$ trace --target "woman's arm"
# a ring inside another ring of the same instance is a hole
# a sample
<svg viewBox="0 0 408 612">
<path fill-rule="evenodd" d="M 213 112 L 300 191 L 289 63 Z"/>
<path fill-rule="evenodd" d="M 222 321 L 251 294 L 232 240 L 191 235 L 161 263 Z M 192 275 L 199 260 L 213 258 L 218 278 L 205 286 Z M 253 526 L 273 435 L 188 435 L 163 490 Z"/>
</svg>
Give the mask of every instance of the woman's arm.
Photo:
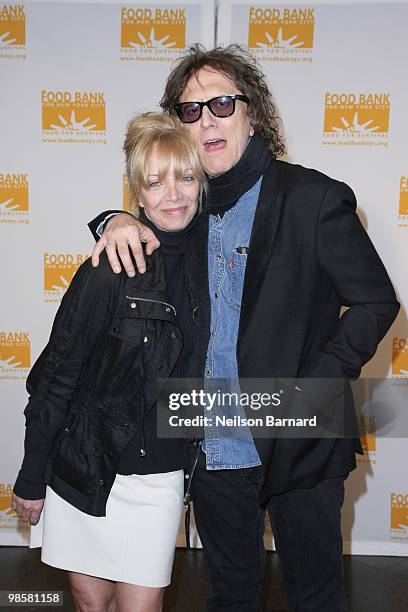
<svg viewBox="0 0 408 612">
<path fill-rule="evenodd" d="M 88 261 L 81 266 L 71 283 L 62 301 L 56 316 L 48 344 L 34 365 L 27 380 L 27 389 L 30 395 L 28 404 L 25 410 L 26 421 L 25 452 L 23 463 L 15 484 L 14 491 L 17 496 L 25 500 L 41 500 L 45 495 L 44 472 L 56 437 L 66 424 L 71 400 L 76 390 L 83 366 L 91 353 L 97 339 L 109 326 L 114 301 L 121 281 L 119 277 L 113 275 L 105 258 L 100 267 L 95 270 Z"/>
</svg>

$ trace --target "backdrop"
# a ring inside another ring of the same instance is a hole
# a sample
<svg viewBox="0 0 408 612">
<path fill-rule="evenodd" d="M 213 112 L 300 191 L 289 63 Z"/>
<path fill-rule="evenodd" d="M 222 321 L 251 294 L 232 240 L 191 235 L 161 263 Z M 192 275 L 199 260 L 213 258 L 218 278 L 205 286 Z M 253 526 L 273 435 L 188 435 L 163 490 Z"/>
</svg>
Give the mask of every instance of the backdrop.
<svg viewBox="0 0 408 612">
<path fill-rule="evenodd" d="M 0 309 L 0 420 L 1 442 L 0 483 L 0 545 L 27 545 L 28 531 L 11 510 L 11 490 L 22 456 L 24 429 L 25 377 L 46 342 L 58 304 L 79 264 L 90 254 L 93 244 L 85 223 L 102 209 L 129 206 L 121 149 L 126 123 L 134 113 L 157 108 L 172 61 L 189 45 L 199 41 L 208 47 L 235 42 L 249 46 L 262 64 L 282 117 L 288 148 L 287 160 L 316 168 L 351 185 L 357 195 L 360 217 L 385 263 L 403 304 L 408 292 L 406 269 L 408 222 L 408 119 L 408 85 L 406 77 L 408 2 L 270 2 L 202 1 L 125 3 L 84 1 L 0 3 L 0 231 L 2 299 Z M 407 320 L 404 308 L 374 358 L 363 372 L 364 382 L 355 390 L 366 454 L 348 480 L 343 519 L 346 553 L 408 555 L 408 484 L 406 479 L 407 449 L 404 425 L 408 379 Z M 383 423 L 376 408 L 386 406 L 390 419 Z M 269 549 L 274 545 L 269 527 L 264 538 Z M 193 543 L 200 546 L 193 524 Z M 180 531 L 179 546 L 185 541 Z"/>
</svg>

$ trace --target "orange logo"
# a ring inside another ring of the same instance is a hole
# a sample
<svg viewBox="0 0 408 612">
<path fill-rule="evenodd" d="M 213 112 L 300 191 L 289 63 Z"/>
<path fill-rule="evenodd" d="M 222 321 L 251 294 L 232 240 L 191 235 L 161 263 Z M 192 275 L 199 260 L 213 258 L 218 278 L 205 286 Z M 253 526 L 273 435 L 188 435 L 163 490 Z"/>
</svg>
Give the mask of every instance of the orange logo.
<svg viewBox="0 0 408 612">
<path fill-rule="evenodd" d="M 104 92 L 78 92 L 41 90 L 43 142 L 102 142 L 106 143 L 106 140 L 96 138 L 104 135 L 106 128 L 106 112 Z"/>
<path fill-rule="evenodd" d="M 13 509 L 12 511 L 12 485 L 10 484 L 0 483 L 0 529 L 11 529 L 16 530 L 17 526 L 19 531 L 28 531 L 29 525 L 25 522 L 21 522 Z"/>
<path fill-rule="evenodd" d="M 384 139 L 388 136 L 391 103 L 389 93 L 338 93 L 328 92 L 325 96 L 324 133 L 327 142 L 335 144 L 378 144 L 385 145 Z"/>
<path fill-rule="evenodd" d="M 137 59 L 135 58 L 150 60 L 154 59 L 161 60 L 173 60 L 179 49 L 184 49 L 186 45 L 186 8 L 165 8 L 121 7 L 121 43 L 122 59 Z"/>
<path fill-rule="evenodd" d="M 250 6 L 249 11 L 248 46 L 256 51 L 260 58 L 264 60 L 270 59 L 292 61 L 311 61 L 311 53 L 313 48 L 314 34 L 314 8 L 276 8 Z"/>
<path fill-rule="evenodd" d="M 6 332 L 2 331 L 0 334 L 0 379 L 16 379 L 25 378 L 27 373 L 26 371 L 30 366 L 30 342 L 29 333 L 24 331 L 16 332 Z"/>
<path fill-rule="evenodd" d="M 396 535 L 404 536 L 408 539 L 408 494 L 395 493 L 391 493 L 391 525 L 390 523 L 391 530 L 397 530 L 392 532 Z"/>
<path fill-rule="evenodd" d="M 14 510 L 12 510 L 12 485 L 8 484 L 0 483 L 0 529 L 12 528 L 16 528 L 19 519 L 18 518 Z M 27 526 L 23 523 L 23 529 L 29 528 L 27 523 Z"/>
<path fill-rule="evenodd" d="M 28 178 L 27 174 L 4 174 L 0 173 L 0 222 L 9 222 L 13 223 L 20 222 L 28 223 L 28 206 L 29 202 L 28 191 Z"/>
<path fill-rule="evenodd" d="M 0 49 L 4 49 L 15 46 L 26 45 L 26 27 L 25 8 L 23 4 L 5 4 L 0 6 Z"/>
<path fill-rule="evenodd" d="M 363 449 L 365 453 L 376 453 L 376 425 L 375 420 L 373 416 L 360 416 L 359 422 L 360 428 L 360 436 Z"/>
<path fill-rule="evenodd" d="M 408 215 L 408 176 L 402 176 L 400 183 L 400 189 L 399 212 L 400 215 Z"/>
<path fill-rule="evenodd" d="M 399 377 L 408 377 L 408 338 L 403 338 L 393 337 L 392 354 L 392 375 Z"/>
<path fill-rule="evenodd" d="M 123 175 L 122 185 L 123 197 L 123 210 L 125 211 L 132 212 L 131 208 L 132 204 L 132 200 L 130 194 L 128 181 L 126 172 Z"/>
<path fill-rule="evenodd" d="M 10 514 L 14 512 L 11 510 L 12 498 L 12 487 L 10 484 L 6 485 L 0 482 L 0 511 L 10 510 Z"/>
<path fill-rule="evenodd" d="M 70 253 L 66 254 L 59 254 L 44 252 L 44 285 L 45 301 L 50 302 L 59 301 L 65 292 L 78 268 L 88 257 L 88 255 L 78 254 L 75 255 Z"/>
</svg>

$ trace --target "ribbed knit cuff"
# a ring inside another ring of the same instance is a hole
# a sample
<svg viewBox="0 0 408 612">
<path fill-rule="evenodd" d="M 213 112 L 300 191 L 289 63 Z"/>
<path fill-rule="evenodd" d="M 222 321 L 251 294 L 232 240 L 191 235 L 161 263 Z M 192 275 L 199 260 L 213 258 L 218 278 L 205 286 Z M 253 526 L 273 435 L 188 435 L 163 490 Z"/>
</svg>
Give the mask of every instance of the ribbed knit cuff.
<svg viewBox="0 0 408 612">
<path fill-rule="evenodd" d="M 13 489 L 13 491 L 15 494 L 23 499 L 30 500 L 37 500 L 45 498 L 46 488 L 46 483 L 30 482 L 24 479 L 20 471 Z"/>
</svg>

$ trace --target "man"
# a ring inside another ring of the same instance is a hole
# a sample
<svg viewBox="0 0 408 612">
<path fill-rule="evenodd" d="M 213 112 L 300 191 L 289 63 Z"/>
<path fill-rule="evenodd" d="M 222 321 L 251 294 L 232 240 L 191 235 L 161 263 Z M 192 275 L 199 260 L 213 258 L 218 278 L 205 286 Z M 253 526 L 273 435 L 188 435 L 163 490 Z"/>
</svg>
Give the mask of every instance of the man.
<svg viewBox="0 0 408 612">
<path fill-rule="evenodd" d="M 240 47 L 233 45 L 206 52 L 197 46 L 181 59 L 169 76 L 162 101 L 163 111 L 178 115 L 197 143 L 202 164 L 210 180 L 205 220 L 187 258 L 186 279 L 198 301 L 198 334 L 195 359 L 196 375 L 208 380 L 261 378 L 295 380 L 298 384 L 290 386 L 290 405 L 303 409 L 307 404 L 321 412 L 344 413 L 345 422 L 353 422 L 353 405 L 348 379 L 358 378 L 362 366 L 372 357 L 400 308 L 386 271 L 358 219 L 354 194 L 347 186 L 318 172 L 276 160 L 285 151 L 278 132 L 276 113 L 266 82 L 252 55 Z M 247 432 L 241 437 L 226 437 L 216 428 L 207 428 L 192 484 L 196 524 L 206 553 L 213 588 L 208 609 L 218 611 L 259 612 L 263 565 L 263 529 L 265 508 L 269 513 L 290 606 L 295 611 L 333 612 L 348 609 L 342 589 L 342 544 L 340 520 L 345 478 L 355 467 L 355 452 L 361 452 L 359 441 L 349 437 L 328 437 L 320 439 L 254 438 Z M 129 246 L 141 273 L 145 269 L 139 238 L 148 242 L 147 253 L 158 246 L 157 240 L 139 223 L 125 214 L 112 218 L 94 250 L 93 263 L 106 245 L 113 269 L 120 270 L 116 249 L 128 274 L 134 274 Z M 349 307 L 340 318 L 340 307 Z M 110 210 L 96 220 L 107 219 Z"/>
</svg>

